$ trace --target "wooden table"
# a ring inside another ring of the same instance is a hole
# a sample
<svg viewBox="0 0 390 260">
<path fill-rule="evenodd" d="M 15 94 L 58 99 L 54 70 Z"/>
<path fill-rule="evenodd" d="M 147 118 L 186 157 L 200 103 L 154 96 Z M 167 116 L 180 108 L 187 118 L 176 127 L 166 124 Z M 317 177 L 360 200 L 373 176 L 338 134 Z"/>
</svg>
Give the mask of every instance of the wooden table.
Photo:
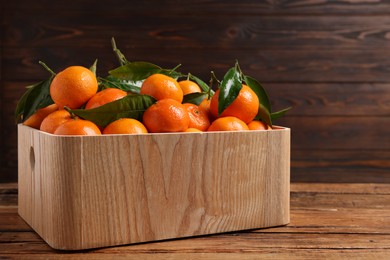
<svg viewBox="0 0 390 260">
<path fill-rule="evenodd" d="M 332 184 L 292 183 L 291 188 L 291 223 L 286 226 L 272 228 L 199 237 L 123 246 L 73 252 L 57 251 L 50 248 L 17 214 L 17 184 L 0 184 L 0 257 L 20 259 L 25 258 L 43 259 L 52 258 L 71 259 L 90 258 L 94 259 L 107 258 L 121 259 L 134 257 L 138 259 L 230 259 L 289 258 L 310 259 L 317 258 L 390 259 L 390 184 Z"/>
</svg>

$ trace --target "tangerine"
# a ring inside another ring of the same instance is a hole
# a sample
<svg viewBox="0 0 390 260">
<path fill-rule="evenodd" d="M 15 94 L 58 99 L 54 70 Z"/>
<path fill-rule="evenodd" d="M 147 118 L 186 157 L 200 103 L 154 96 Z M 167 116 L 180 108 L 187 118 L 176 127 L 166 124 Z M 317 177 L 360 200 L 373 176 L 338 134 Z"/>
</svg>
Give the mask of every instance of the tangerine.
<svg viewBox="0 0 390 260">
<path fill-rule="evenodd" d="M 162 74 L 154 74 L 146 78 L 141 87 L 140 92 L 142 94 L 149 95 L 153 97 L 157 100 L 168 99 L 173 99 L 181 103 L 183 99 L 183 92 L 180 86 L 177 81 L 173 78 Z"/>
<path fill-rule="evenodd" d="M 200 130 L 195 128 L 189 128 L 184 132 L 204 132 Z"/>
<path fill-rule="evenodd" d="M 229 116 L 227 117 L 221 117 L 212 122 L 212 123 L 208 129 L 208 131 L 236 131 L 249 130 L 247 124 L 240 119 L 236 117 Z"/>
<path fill-rule="evenodd" d="M 102 106 L 102 105 L 115 101 L 124 97 L 128 94 L 124 91 L 120 89 L 114 88 L 108 88 L 96 93 L 87 103 L 85 107 L 85 109 L 90 109 Z"/>
<path fill-rule="evenodd" d="M 44 118 L 53 112 L 57 110 L 58 110 L 58 106 L 56 104 L 52 104 L 50 105 L 39 109 L 26 120 L 23 123 L 24 125 L 29 126 L 36 129 L 39 129 Z"/>
<path fill-rule="evenodd" d="M 161 99 L 151 106 L 144 112 L 143 117 L 143 122 L 149 132 L 155 133 L 162 132 L 182 132 L 187 130 L 190 123 L 190 119 L 187 110 L 184 105 L 177 101 L 173 99 Z"/>
<path fill-rule="evenodd" d="M 93 72 L 86 68 L 81 66 L 70 66 L 57 74 L 54 78 L 50 86 L 50 94 L 53 100 L 58 106 L 60 108 L 66 106 L 72 109 L 80 108 L 84 104 L 93 96 L 95 95 L 98 89 L 98 83 L 96 77 Z"/>
<path fill-rule="evenodd" d="M 199 104 L 199 108 L 206 112 L 206 113 L 208 116 L 210 122 L 213 121 L 214 118 L 212 114 L 211 113 L 210 109 L 211 99 L 206 98 Z"/>
<path fill-rule="evenodd" d="M 62 109 L 55 111 L 50 114 L 46 117 L 45 117 L 40 126 L 40 130 L 49 133 L 54 134 L 55 130 L 59 127 L 58 126 L 71 119 L 71 116 L 69 112 L 63 109 Z"/>
<path fill-rule="evenodd" d="M 187 110 L 190 120 L 189 128 L 194 128 L 198 129 L 202 131 L 206 131 L 210 125 L 210 122 L 207 113 L 203 110 L 199 108 L 200 107 L 194 104 L 186 103 L 184 104 L 183 104 Z"/>
<path fill-rule="evenodd" d="M 148 133 L 148 132 L 144 125 L 139 121 L 135 119 L 127 118 L 122 118 L 112 122 L 104 128 L 103 132 L 101 133 L 106 134 L 141 134 Z"/>
<path fill-rule="evenodd" d="M 54 134 L 59 135 L 101 135 L 101 132 L 99 128 L 92 122 L 87 120 L 79 119 L 71 119 L 58 126 L 54 133 Z"/>
<path fill-rule="evenodd" d="M 201 91 L 201 90 L 198 84 L 192 81 L 188 80 L 183 80 L 179 82 L 178 83 L 183 92 L 183 95 L 186 95 L 192 93 L 200 93 Z"/>
<path fill-rule="evenodd" d="M 252 120 L 254 121 L 251 121 L 248 125 L 249 130 L 272 130 L 272 128 L 268 125 L 265 123 L 261 121 L 256 120 Z"/>
<path fill-rule="evenodd" d="M 210 109 L 212 115 L 216 118 L 220 117 L 233 116 L 238 118 L 247 123 L 251 122 L 257 114 L 259 109 L 259 100 L 255 92 L 248 86 L 243 84 L 241 89 L 236 99 L 218 116 L 218 102 L 220 90 L 218 89 L 215 93 L 211 100 Z"/>
</svg>

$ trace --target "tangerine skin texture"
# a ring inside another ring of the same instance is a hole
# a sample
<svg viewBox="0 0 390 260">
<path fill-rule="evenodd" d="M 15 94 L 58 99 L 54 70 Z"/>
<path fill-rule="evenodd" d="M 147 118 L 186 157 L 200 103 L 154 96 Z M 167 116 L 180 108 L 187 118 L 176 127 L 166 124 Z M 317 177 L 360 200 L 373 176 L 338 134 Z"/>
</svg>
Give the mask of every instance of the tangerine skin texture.
<svg viewBox="0 0 390 260">
<path fill-rule="evenodd" d="M 253 120 L 255 121 L 251 121 L 248 125 L 248 128 L 251 130 L 271 130 L 272 128 L 263 122 L 261 121 Z"/>
<path fill-rule="evenodd" d="M 246 123 L 241 120 L 235 117 L 222 117 L 217 119 L 212 123 L 208 129 L 208 131 L 238 131 L 249 130 L 249 129 Z"/>
<path fill-rule="evenodd" d="M 69 120 L 71 120 L 71 116 L 69 112 L 63 109 L 60 109 L 48 115 L 42 122 L 40 128 L 40 130 L 48 133 L 54 134 L 55 130 L 59 127 L 58 126 Z"/>
<path fill-rule="evenodd" d="M 210 125 L 210 122 L 206 111 L 203 110 L 196 105 L 188 103 L 184 103 L 186 104 L 183 104 L 186 108 L 188 112 L 190 119 L 189 129 L 190 128 L 194 128 L 198 129 L 202 131 L 206 131 Z"/>
<path fill-rule="evenodd" d="M 95 75 L 88 69 L 81 66 L 70 66 L 56 75 L 53 80 L 50 87 L 50 94 L 53 100 L 58 106 L 60 109 L 66 106 L 72 109 L 80 108 L 84 104 L 94 95 L 95 95 L 98 89 L 98 83 Z"/>
<path fill-rule="evenodd" d="M 103 130 L 103 134 L 143 134 L 148 133 L 147 129 L 145 127 L 142 123 L 137 120 L 128 118 L 122 118 L 113 122 L 106 126 L 107 127 Z"/>
<path fill-rule="evenodd" d="M 168 99 L 173 99 L 181 103 L 183 99 L 183 92 L 178 82 L 174 79 L 168 76 L 161 74 L 153 74 L 146 79 L 141 86 L 140 93 L 143 94 L 149 95 L 153 97 L 157 100 Z"/>
<path fill-rule="evenodd" d="M 45 117 L 57 110 L 58 110 L 58 106 L 55 104 L 53 104 L 46 107 L 39 109 L 32 115 L 26 120 L 23 123 L 23 124 L 31 127 L 37 129 L 39 129 L 43 120 L 45 119 Z"/>
<path fill-rule="evenodd" d="M 143 122 L 149 132 L 153 133 L 172 132 L 183 132 L 187 130 L 190 122 L 190 118 L 186 109 L 182 104 L 175 100 L 171 99 L 163 99 L 158 101 L 147 109 L 144 113 L 143 118 Z"/>
<path fill-rule="evenodd" d="M 72 119 L 68 121 L 67 121 L 59 126 L 57 128 L 54 133 L 56 135 L 90 135 L 88 136 L 95 135 L 101 135 L 101 132 L 99 128 L 93 123 L 89 121 L 80 119 Z"/>
<path fill-rule="evenodd" d="M 128 94 L 124 91 L 119 89 L 113 88 L 107 88 L 95 94 L 87 103 L 85 107 L 86 109 L 90 109 L 94 108 L 99 107 L 108 103 L 115 101 L 124 97 Z"/>
<path fill-rule="evenodd" d="M 183 95 L 186 95 L 192 93 L 200 93 L 201 91 L 201 90 L 198 84 L 192 81 L 188 80 L 185 80 L 178 82 L 183 92 Z"/>
</svg>

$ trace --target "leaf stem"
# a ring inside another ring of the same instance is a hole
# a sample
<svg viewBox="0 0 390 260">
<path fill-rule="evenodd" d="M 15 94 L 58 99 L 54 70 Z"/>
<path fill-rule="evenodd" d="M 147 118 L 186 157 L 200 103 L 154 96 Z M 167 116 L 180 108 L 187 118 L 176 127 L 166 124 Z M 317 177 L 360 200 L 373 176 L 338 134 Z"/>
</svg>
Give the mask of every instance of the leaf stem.
<svg viewBox="0 0 390 260">
<path fill-rule="evenodd" d="M 64 105 L 64 109 L 68 112 L 69 112 L 72 119 L 76 119 L 77 117 L 72 111 L 69 107 L 65 106 Z"/>
<path fill-rule="evenodd" d="M 113 50 L 117 56 L 118 59 L 121 66 L 125 65 L 126 64 L 130 63 L 119 49 L 117 48 L 116 43 L 114 37 L 112 37 L 111 42 Z"/>
<path fill-rule="evenodd" d="M 236 65 L 235 63 L 236 70 L 239 72 L 240 76 L 242 82 L 244 75 L 239 65 L 238 59 L 237 61 L 236 59 Z"/>
<path fill-rule="evenodd" d="M 53 77 L 56 76 L 56 73 L 47 66 L 44 62 L 40 61 L 39 60 L 39 64 L 43 66 Z"/>
<path fill-rule="evenodd" d="M 174 67 L 171 71 L 177 71 L 175 70 L 182 66 L 182 64 L 178 64 L 178 65 Z"/>
</svg>

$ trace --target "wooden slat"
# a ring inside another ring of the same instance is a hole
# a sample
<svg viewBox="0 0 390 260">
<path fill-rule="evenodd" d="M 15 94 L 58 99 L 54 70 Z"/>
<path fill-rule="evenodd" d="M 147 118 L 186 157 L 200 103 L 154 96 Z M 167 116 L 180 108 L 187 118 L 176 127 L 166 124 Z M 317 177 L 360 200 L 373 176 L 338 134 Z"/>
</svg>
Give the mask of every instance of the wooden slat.
<svg viewBox="0 0 390 260">
<path fill-rule="evenodd" d="M 390 127 L 390 117 L 303 117 L 287 116 L 278 120 L 278 124 L 292 128 L 292 148 L 297 150 L 302 149 L 309 149 L 313 150 L 324 149 L 359 149 L 363 151 L 380 149 L 383 150 L 390 150 L 390 136 L 387 129 Z"/>
<path fill-rule="evenodd" d="M 126 254 L 131 255 L 144 254 L 149 252 L 180 253 L 186 252 L 188 254 L 213 253 L 217 258 L 220 253 L 232 253 L 239 252 L 242 254 L 253 252 L 258 253 L 272 249 L 274 253 L 287 251 L 294 256 L 294 251 L 329 250 L 329 251 L 358 249 L 368 253 L 372 250 L 389 249 L 390 235 L 366 234 L 304 234 L 296 233 L 292 234 L 276 233 L 266 233 L 262 234 L 246 233 L 240 234 L 211 236 L 189 239 L 151 243 L 129 246 L 115 247 L 88 251 L 88 255 L 95 254 L 104 254 L 106 257 Z M 15 242 L 9 243 L 0 243 L 0 251 L 4 254 L 18 254 L 23 255 L 45 253 L 49 256 L 61 256 L 61 252 L 55 252 L 44 243 L 32 242 L 28 243 L 23 241 L 19 242 Z M 66 255 L 72 255 L 67 252 Z M 312 255 L 316 255 L 314 251 Z"/>
<path fill-rule="evenodd" d="M 390 195 L 390 184 L 368 183 L 346 183 L 340 184 L 334 183 L 330 184 L 318 183 L 291 183 L 291 191 L 295 193 L 310 193 L 315 192 L 320 193 L 335 194 L 339 193 L 344 194 L 367 194 L 386 195 Z"/>
<path fill-rule="evenodd" d="M 126 259 L 135 257 L 135 258 L 148 260 L 163 259 L 170 259 L 175 260 L 190 259 L 213 260 L 218 258 L 221 259 L 237 259 L 248 260 L 264 258 L 269 259 L 289 259 L 293 256 L 294 258 L 305 259 L 321 258 L 326 259 L 385 259 L 383 260 L 390 258 L 390 253 L 385 249 L 366 250 L 362 249 L 334 250 L 336 249 L 328 250 L 304 250 L 284 249 L 283 252 L 277 252 L 273 249 L 262 249 L 262 253 L 254 252 L 244 252 L 222 253 L 177 253 L 155 252 L 116 254 L 114 259 Z M 60 256 L 56 255 L 62 259 L 107 259 L 107 255 L 103 253 L 90 253 L 86 254 L 82 253 L 76 253 L 74 254 L 65 254 Z M 47 255 L 43 254 L 31 253 L 23 256 L 27 259 L 47 259 Z M 12 254 L 4 254 L 4 257 L 14 259 L 20 259 L 18 255 Z"/>
<path fill-rule="evenodd" d="M 96 20 L 85 20 L 85 13 L 80 12 L 73 14 L 35 14 L 28 15 L 7 13 L 4 19 L 10 24 L 5 29 L 5 36 L 4 43 L 5 48 L 25 47 L 27 41 L 29 47 L 40 48 L 62 47 L 66 49 L 75 44 L 83 49 L 94 48 L 106 48 L 110 46 L 110 37 L 115 36 L 119 48 L 143 49 L 148 48 L 161 50 L 166 48 L 173 49 L 220 49 L 271 50 L 296 49 L 315 50 L 344 49 L 389 50 L 388 40 L 386 36 L 390 29 L 390 19 L 389 15 L 364 17 L 358 16 L 287 16 L 282 19 L 278 16 L 244 15 L 224 15 L 212 16 L 205 14 L 194 16 L 188 16 L 184 21 L 181 14 L 166 13 L 158 16 L 154 14 L 132 14 L 131 30 L 128 30 L 129 12 L 124 12 L 119 14 L 109 13 Z M 70 17 L 65 24 L 64 17 Z M 115 31 L 113 35 L 106 34 Z M 208 34 L 204 35 L 205 30 Z"/>
<path fill-rule="evenodd" d="M 292 181 L 309 182 L 375 182 L 379 183 L 383 182 L 390 183 L 390 173 L 389 169 L 390 155 L 390 150 L 368 150 L 364 149 L 347 150 L 349 149 L 335 150 L 293 150 L 291 156 L 292 159 L 291 164 Z"/>
<path fill-rule="evenodd" d="M 225 1 L 221 0 L 190 0 L 185 2 L 185 8 L 183 8 L 183 2 L 179 0 L 170 0 L 163 3 L 162 9 L 174 13 L 191 15 L 190 14 L 238 14 L 306 14 L 313 15 L 330 14 L 328 13 L 345 15 L 352 14 L 388 14 L 390 9 L 390 4 L 388 0 L 368 1 L 355 0 L 347 1 L 337 1 L 325 0 L 320 2 L 315 0 L 301 1 L 288 0 L 282 1 L 253 1 L 249 0 L 239 1 L 229 0 Z M 66 3 L 60 2 L 53 6 L 49 0 L 41 0 L 39 5 L 31 5 L 28 0 L 20 0 L 16 2 L 12 1 L 4 1 L 4 8 L 30 13 L 35 12 L 45 13 L 49 11 L 75 12 L 81 10 L 89 10 L 89 13 L 93 13 L 101 15 L 107 13 L 107 4 L 103 2 L 95 2 L 88 0 L 77 1 L 77 4 L 72 2 Z M 124 11 L 138 13 L 152 13 L 157 14 L 158 10 L 156 6 L 160 7 L 161 1 L 143 1 L 136 4 L 130 4 L 125 0 L 117 0 L 110 2 L 109 9 L 112 12 L 122 12 Z"/>
<path fill-rule="evenodd" d="M 244 73 L 252 76 L 263 82 L 306 82 L 310 83 L 321 82 L 384 82 L 388 80 L 390 61 L 386 56 L 390 56 L 390 50 L 325 50 L 319 51 L 300 49 L 302 50 L 230 50 L 174 49 L 167 49 L 163 51 L 164 55 L 161 55 L 162 49 L 124 49 L 123 52 L 133 61 L 140 60 L 152 62 L 167 68 L 172 68 L 179 64 L 184 64 L 180 70 L 185 73 L 190 72 L 204 79 L 209 79 L 211 70 L 215 71 L 221 79 L 228 69 L 234 65 L 237 58 Z M 7 48 L 4 57 L 4 63 L 8 65 L 4 69 L 4 81 L 35 80 L 47 79 L 48 73 L 37 62 L 42 59 L 55 71 L 59 71 L 70 65 L 79 65 L 90 66 L 97 57 L 100 61 L 98 68 L 98 75 L 105 76 L 108 71 L 118 66 L 114 54 L 109 51 L 104 51 L 100 48 L 78 48 L 74 45 L 66 48 L 54 47 L 49 49 L 43 48 Z M 191 59 L 185 58 L 191 55 Z M 105 48 L 109 50 L 111 46 Z"/>
</svg>

